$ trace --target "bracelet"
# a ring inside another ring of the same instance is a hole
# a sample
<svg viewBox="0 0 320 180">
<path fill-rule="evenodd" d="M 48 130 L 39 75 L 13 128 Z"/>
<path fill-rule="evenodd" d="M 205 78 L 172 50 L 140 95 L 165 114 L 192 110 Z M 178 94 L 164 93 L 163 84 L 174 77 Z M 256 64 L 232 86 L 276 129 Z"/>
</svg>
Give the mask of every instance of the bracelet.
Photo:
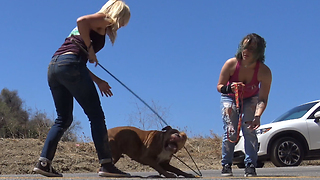
<svg viewBox="0 0 320 180">
<path fill-rule="evenodd" d="M 221 87 L 220 92 L 224 94 L 234 93 L 233 92 L 231 86 L 231 84 L 227 84 L 229 85 L 225 85 Z"/>
</svg>

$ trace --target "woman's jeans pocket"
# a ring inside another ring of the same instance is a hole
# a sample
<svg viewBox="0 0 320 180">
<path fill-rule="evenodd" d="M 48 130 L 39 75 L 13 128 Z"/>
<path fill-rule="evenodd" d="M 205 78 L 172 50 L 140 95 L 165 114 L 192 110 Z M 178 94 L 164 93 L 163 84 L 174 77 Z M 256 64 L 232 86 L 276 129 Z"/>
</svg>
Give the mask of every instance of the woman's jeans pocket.
<svg viewBox="0 0 320 180">
<path fill-rule="evenodd" d="M 48 70 L 48 81 L 50 86 L 55 86 L 56 83 L 60 83 L 65 85 L 69 85 L 76 84 L 81 80 L 81 71 L 86 70 L 86 65 L 80 61 L 76 55 L 60 55 L 62 56 L 53 57 L 49 65 Z"/>
<path fill-rule="evenodd" d="M 60 80 L 65 82 L 66 83 L 76 84 L 77 83 L 81 80 L 80 65 L 80 63 L 74 63 L 70 64 L 58 64 L 56 68 L 58 77 Z"/>
</svg>

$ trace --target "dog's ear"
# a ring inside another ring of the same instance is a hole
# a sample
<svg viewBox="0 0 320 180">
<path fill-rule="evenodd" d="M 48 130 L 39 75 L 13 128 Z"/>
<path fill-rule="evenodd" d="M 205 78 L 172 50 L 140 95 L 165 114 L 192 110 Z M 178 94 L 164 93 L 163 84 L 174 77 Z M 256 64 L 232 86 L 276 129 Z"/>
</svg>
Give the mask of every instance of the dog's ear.
<svg viewBox="0 0 320 180">
<path fill-rule="evenodd" d="M 171 126 L 167 126 L 163 128 L 162 131 L 167 131 L 172 129 L 172 127 Z"/>
</svg>

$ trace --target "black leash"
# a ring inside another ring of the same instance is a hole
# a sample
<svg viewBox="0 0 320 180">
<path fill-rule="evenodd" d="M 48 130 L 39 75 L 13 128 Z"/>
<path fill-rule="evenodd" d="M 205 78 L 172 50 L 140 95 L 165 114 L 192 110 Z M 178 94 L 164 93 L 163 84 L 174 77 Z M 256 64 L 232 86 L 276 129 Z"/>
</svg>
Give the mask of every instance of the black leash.
<svg viewBox="0 0 320 180">
<path fill-rule="evenodd" d="M 196 174 L 201 177 L 202 177 L 202 174 L 194 160 L 185 146 L 184 147 L 184 148 L 189 156 L 196 167 L 198 171 L 199 172 L 197 172 L 184 162 L 179 158 L 177 156 L 173 155 L 173 157 L 174 157 L 184 164 L 184 165 L 190 169 Z"/>
<path fill-rule="evenodd" d="M 165 125 L 169 126 L 157 112 L 152 108 L 142 99 L 129 88 L 117 78 L 110 72 L 99 63 L 97 64 L 104 70 L 117 81 L 129 91 L 137 98 L 152 111 Z"/>
<path fill-rule="evenodd" d="M 169 126 L 165 120 L 152 108 L 142 99 L 129 88 L 116 77 L 109 71 L 105 68 L 99 63 L 97 64 L 104 70 L 117 81 L 123 86 L 137 98 L 153 112 L 165 125 Z M 84 49 L 75 39 L 71 38 L 72 43 L 73 43 L 79 47 L 87 56 L 89 55 L 87 51 L 87 50 Z"/>
<path fill-rule="evenodd" d="M 153 112 L 165 125 L 169 126 L 167 122 L 150 106 L 142 99 L 135 93 L 123 83 L 109 71 L 105 68 L 99 63 L 97 64 L 104 70 L 117 81 L 123 86 L 137 98 Z M 189 156 L 192 160 L 196 167 L 199 172 L 199 173 L 193 170 L 193 169 L 180 159 L 174 155 L 172 155 L 185 165 L 199 176 L 202 176 L 202 174 L 199 169 L 197 165 L 192 157 L 186 148 L 185 146 L 184 148 Z M 86 49 L 83 48 L 75 39 L 71 38 L 72 43 L 73 43 L 79 47 L 87 56 L 89 55 Z"/>
</svg>

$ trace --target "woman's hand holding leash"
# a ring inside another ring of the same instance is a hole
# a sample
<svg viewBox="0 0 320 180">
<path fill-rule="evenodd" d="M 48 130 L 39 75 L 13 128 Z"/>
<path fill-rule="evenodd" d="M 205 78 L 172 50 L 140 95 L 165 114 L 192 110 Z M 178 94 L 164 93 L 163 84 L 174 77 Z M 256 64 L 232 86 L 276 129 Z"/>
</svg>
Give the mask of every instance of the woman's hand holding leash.
<svg viewBox="0 0 320 180">
<path fill-rule="evenodd" d="M 234 93 L 235 93 L 236 89 L 235 91 L 236 87 L 237 85 L 238 90 L 240 87 L 240 89 L 246 85 L 242 82 L 234 82 L 231 84 L 231 88 Z"/>
<path fill-rule="evenodd" d="M 83 48 L 75 39 L 71 38 L 71 42 L 78 46 L 87 56 L 89 60 L 90 63 L 95 63 L 95 67 L 96 66 L 100 63 L 98 61 L 92 45 L 91 43 L 89 47 L 88 46 L 88 51 Z"/>
<path fill-rule="evenodd" d="M 91 45 L 88 49 L 88 58 L 90 63 L 95 63 L 95 68 L 98 64 L 98 61 L 96 55 L 92 46 Z"/>
</svg>

